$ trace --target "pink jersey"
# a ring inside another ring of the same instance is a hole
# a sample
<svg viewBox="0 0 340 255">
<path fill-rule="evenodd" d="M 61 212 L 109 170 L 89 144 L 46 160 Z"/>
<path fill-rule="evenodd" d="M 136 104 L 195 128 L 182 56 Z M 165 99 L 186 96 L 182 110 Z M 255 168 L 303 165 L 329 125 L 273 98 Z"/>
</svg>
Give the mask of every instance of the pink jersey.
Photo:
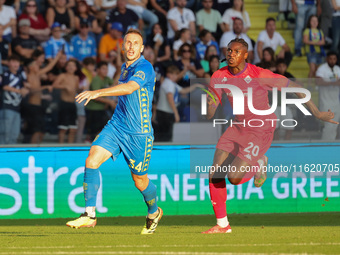
<svg viewBox="0 0 340 255">
<path fill-rule="evenodd" d="M 229 84 L 238 87 L 242 92 L 244 96 L 244 115 L 235 115 L 235 121 L 247 121 L 255 119 L 265 120 L 268 119 L 276 119 L 276 115 L 274 113 L 267 115 L 257 115 L 251 112 L 248 105 L 248 88 L 251 87 L 252 91 L 253 105 L 256 110 L 265 110 L 270 109 L 268 98 L 268 91 L 275 87 L 279 90 L 283 87 L 288 86 L 289 80 L 285 77 L 254 65 L 247 63 L 243 71 L 235 75 L 230 72 L 228 66 L 220 69 L 213 74 L 210 84 L 210 91 L 217 93 L 218 98 L 221 98 L 223 90 L 227 95 L 228 99 L 233 107 L 233 96 L 230 90 L 226 88 L 214 88 L 215 84 Z M 265 128 L 271 122 L 269 122 L 263 127 Z"/>
</svg>

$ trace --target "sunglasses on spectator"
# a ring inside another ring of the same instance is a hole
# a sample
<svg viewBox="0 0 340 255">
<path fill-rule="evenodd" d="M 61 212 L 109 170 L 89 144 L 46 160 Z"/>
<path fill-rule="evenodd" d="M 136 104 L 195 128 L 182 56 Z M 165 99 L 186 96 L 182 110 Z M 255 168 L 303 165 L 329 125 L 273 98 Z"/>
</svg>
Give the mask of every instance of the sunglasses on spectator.
<svg viewBox="0 0 340 255">
<path fill-rule="evenodd" d="M 36 5 L 27 5 L 27 7 L 36 7 Z"/>
<path fill-rule="evenodd" d="M 184 50 L 183 48 L 182 52 L 184 53 L 187 52 L 191 52 L 191 50 L 189 49 Z"/>
</svg>

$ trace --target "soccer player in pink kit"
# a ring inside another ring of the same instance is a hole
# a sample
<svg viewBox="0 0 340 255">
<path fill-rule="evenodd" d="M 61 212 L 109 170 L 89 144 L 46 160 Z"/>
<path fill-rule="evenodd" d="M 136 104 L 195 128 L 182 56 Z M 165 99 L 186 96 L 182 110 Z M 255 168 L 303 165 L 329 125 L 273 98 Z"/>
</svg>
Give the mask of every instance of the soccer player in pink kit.
<svg viewBox="0 0 340 255">
<path fill-rule="evenodd" d="M 226 174 L 231 184 L 238 185 L 247 182 L 255 175 L 254 181 L 255 187 L 261 187 L 267 176 L 263 166 L 267 164 L 268 159 L 265 155 L 271 144 L 276 125 L 276 121 L 265 121 L 269 119 L 277 119 L 275 114 L 263 115 L 257 115 L 253 114 L 245 102 L 243 115 L 236 115 L 235 124 L 229 127 L 220 138 L 217 145 L 213 161 L 213 168 L 215 171 L 211 171 L 209 175 L 209 185 L 210 195 L 215 215 L 217 219 L 217 225 L 206 231 L 202 234 L 225 233 L 231 233 L 231 228 L 228 221 L 226 209 L 227 194 L 225 178 Z M 248 87 L 252 87 L 253 91 L 253 105 L 256 110 L 266 110 L 270 108 L 268 101 L 268 90 L 277 87 L 280 91 L 282 87 L 302 87 L 282 76 L 245 62 L 248 56 L 248 44 L 242 39 L 234 39 L 229 43 L 226 58 L 228 66 L 220 69 L 213 74 L 209 89 L 216 100 L 209 97 L 207 101 L 208 105 L 207 116 L 208 120 L 214 116 L 219 100 L 224 92 L 226 93 L 229 101 L 233 106 L 233 97 L 231 91 L 226 88 L 214 88 L 214 84 L 231 84 L 237 87 L 241 90 L 245 97 L 247 97 Z M 335 114 L 330 111 L 326 112 L 320 112 L 313 102 L 309 100 L 306 105 L 314 116 L 319 119 L 328 122 L 340 124 L 332 120 Z M 247 123 L 254 118 L 264 124 L 260 127 L 253 127 L 258 124 L 252 123 L 253 128 Z M 258 171 L 244 171 L 244 169 L 251 169 L 252 166 L 257 166 Z M 306 96 L 302 93 L 295 93 L 300 99 Z M 227 169 L 227 171 L 216 171 L 219 169 Z M 233 172 L 229 169 L 237 169 Z M 264 78 L 277 78 L 275 79 L 266 79 Z"/>
</svg>

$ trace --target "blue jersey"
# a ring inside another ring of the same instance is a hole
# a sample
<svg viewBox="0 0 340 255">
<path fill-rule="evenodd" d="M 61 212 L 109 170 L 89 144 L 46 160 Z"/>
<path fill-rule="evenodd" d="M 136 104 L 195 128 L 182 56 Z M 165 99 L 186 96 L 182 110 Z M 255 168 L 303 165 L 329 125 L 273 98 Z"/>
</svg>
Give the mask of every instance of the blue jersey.
<svg viewBox="0 0 340 255">
<path fill-rule="evenodd" d="M 152 102 L 154 93 L 155 81 L 155 73 L 152 65 L 142 56 L 127 68 L 126 69 L 126 64 L 123 64 L 121 74 L 119 80 L 119 84 L 126 83 L 130 81 L 136 81 L 140 86 L 140 88 L 129 95 L 119 96 L 119 101 L 111 120 L 115 127 L 128 133 L 133 134 L 153 135 L 153 130 L 151 122 L 152 111 Z"/>
</svg>

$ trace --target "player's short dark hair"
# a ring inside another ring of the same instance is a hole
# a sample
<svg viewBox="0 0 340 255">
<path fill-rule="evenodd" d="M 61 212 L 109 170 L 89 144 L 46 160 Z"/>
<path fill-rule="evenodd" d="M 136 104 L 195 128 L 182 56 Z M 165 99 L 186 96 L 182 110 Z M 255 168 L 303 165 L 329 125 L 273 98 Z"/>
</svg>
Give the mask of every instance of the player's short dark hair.
<svg viewBox="0 0 340 255">
<path fill-rule="evenodd" d="M 108 66 L 108 63 L 104 61 L 100 61 L 97 65 L 97 67 L 98 69 L 102 67 L 103 66 Z"/>
<path fill-rule="evenodd" d="M 280 65 L 281 64 L 285 64 L 287 67 L 287 64 L 284 58 L 278 58 L 276 61 L 276 66 Z"/>
<path fill-rule="evenodd" d="M 169 65 L 171 66 L 168 66 L 166 70 L 166 74 L 169 74 L 167 73 L 172 74 L 179 73 L 180 71 L 178 67 L 174 65 Z"/>
<path fill-rule="evenodd" d="M 8 61 L 16 61 L 20 62 L 21 60 L 19 56 L 15 54 L 12 54 L 9 58 L 8 56 Z"/>
<path fill-rule="evenodd" d="M 327 53 L 327 57 L 335 55 L 336 57 L 337 55 L 338 54 L 334 51 L 330 51 Z"/>
<path fill-rule="evenodd" d="M 83 65 L 87 66 L 90 65 L 95 65 L 96 63 L 96 61 L 91 57 L 87 57 L 83 59 Z"/>
<path fill-rule="evenodd" d="M 199 33 L 199 38 L 201 39 L 207 35 L 207 34 L 212 32 L 208 31 L 210 30 L 204 29 Z"/>
<path fill-rule="evenodd" d="M 276 21 L 273 17 L 268 17 L 266 20 L 266 25 L 271 21 L 277 22 Z"/>
<path fill-rule="evenodd" d="M 125 33 L 124 38 L 129 34 L 138 34 L 142 39 L 143 42 L 143 38 L 142 33 L 137 29 L 131 28 Z"/>
<path fill-rule="evenodd" d="M 248 44 L 244 39 L 240 38 L 236 38 L 232 40 L 227 44 L 230 45 L 232 43 L 238 43 L 242 44 L 248 51 Z"/>
</svg>

